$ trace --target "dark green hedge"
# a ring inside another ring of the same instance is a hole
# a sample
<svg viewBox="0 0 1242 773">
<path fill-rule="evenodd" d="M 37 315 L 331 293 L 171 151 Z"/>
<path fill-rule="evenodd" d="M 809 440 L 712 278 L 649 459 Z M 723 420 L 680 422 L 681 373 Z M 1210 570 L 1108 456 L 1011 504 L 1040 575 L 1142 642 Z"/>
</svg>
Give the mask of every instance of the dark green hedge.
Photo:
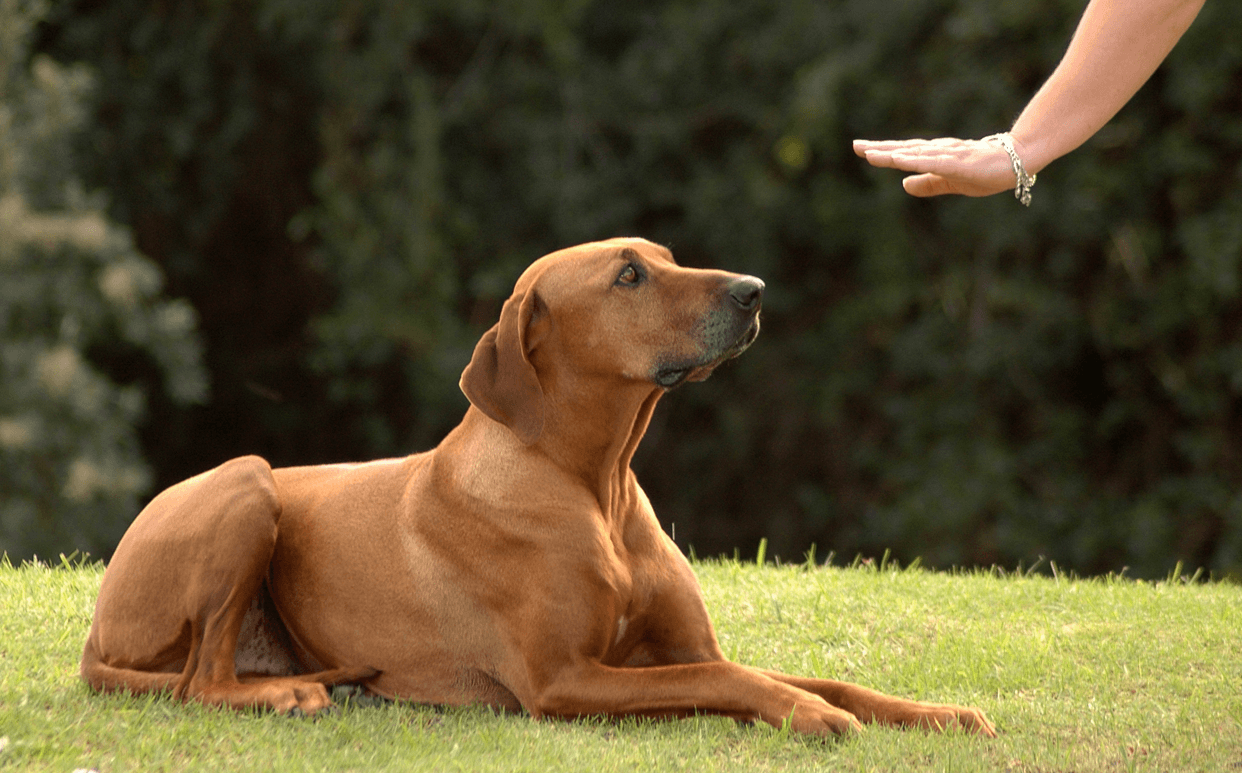
<svg viewBox="0 0 1242 773">
<path fill-rule="evenodd" d="M 1033 562 L 1041 554 L 1077 570 L 1163 574 L 1178 558 L 1225 573 L 1242 568 L 1242 354 L 1239 293 L 1242 217 L 1242 9 L 1213 0 L 1154 81 L 1094 141 L 1042 173 L 1030 211 L 1007 198 L 915 201 L 901 193 L 898 175 L 868 168 L 850 153 L 851 138 L 951 134 L 974 137 L 1004 129 L 1062 54 L 1083 2 L 1013 0 L 737 0 L 531 3 L 286 0 L 181 3 L 114 0 L 66 4 L 40 38 L 43 50 L 99 69 L 99 126 L 83 149 L 95 182 L 109 189 L 114 211 L 202 314 L 215 401 L 196 413 L 155 405 L 146 447 L 165 483 L 239 452 L 260 451 L 280 464 L 398 453 L 432 445 L 465 409 L 455 381 L 477 334 L 491 324 L 519 269 L 542 253 L 570 243 L 625 233 L 668 243 L 682 262 L 754 273 L 768 281 L 764 332 L 755 348 L 707 382 L 674 392 L 659 411 L 636 467 L 662 518 L 701 555 L 752 547 L 766 535 L 775 554 L 882 552 L 935 565 Z"/>
</svg>

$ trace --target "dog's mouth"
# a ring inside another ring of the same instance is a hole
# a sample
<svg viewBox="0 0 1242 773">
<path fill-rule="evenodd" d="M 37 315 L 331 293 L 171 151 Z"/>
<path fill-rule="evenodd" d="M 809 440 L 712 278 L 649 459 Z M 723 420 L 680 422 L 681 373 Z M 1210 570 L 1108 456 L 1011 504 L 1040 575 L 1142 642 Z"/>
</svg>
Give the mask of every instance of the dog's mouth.
<svg viewBox="0 0 1242 773">
<path fill-rule="evenodd" d="M 708 378 L 718 365 L 741 354 L 756 340 L 760 327 L 759 317 L 757 313 L 747 328 L 737 340 L 723 351 L 705 360 L 690 362 L 679 362 L 662 364 L 655 369 L 653 379 L 658 385 L 666 389 L 672 389 L 684 383 L 702 381 Z"/>
<path fill-rule="evenodd" d="M 691 367 L 675 368 L 677 367 L 665 367 L 657 370 L 654 377 L 654 381 L 660 386 L 666 389 L 672 389 L 686 381 L 695 368 Z"/>
</svg>

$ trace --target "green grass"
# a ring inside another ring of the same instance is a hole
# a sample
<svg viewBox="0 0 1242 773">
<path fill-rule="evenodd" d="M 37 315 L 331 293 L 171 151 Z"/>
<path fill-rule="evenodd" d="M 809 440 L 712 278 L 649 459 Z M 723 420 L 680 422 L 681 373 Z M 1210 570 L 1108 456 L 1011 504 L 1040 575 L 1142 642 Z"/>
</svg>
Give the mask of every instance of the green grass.
<svg viewBox="0 0 1242 773">
<path fill-rule="evenodd" d="M 407 705 L 347 706 L 339 714 L 311 720 L 209 709 L 160 698 L 92 695 L 75 676 L 102 569 L 98 567 L 0 566 L 0 739 L 0 770 L 329 770 L 600 771 L 755 770 L 1110 771 L 1242 771 L 1242 586 L 1194 583 L 1175 578 L 1157 584 L 1117 578 L 1093 580 L 868 568 L 763 567 L 724 560 L 695 563 L 725 652 L 741 662 L 858 682 L 904 696 L 978 705 L 999 725 L 999 739 L 870 728 L 858 737 L 828 743 L 793 737 L 763 725 L 741 726 L 715 717 L 678 721 L 533 721 L 523 716 L 498 716 L 479 708 L 441 710 Z"/>
</svg>

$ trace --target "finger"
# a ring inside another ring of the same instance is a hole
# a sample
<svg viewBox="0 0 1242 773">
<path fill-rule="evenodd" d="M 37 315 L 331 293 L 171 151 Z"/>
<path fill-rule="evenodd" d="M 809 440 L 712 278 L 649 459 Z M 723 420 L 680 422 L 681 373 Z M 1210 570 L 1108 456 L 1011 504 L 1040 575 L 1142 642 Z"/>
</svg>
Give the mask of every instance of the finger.
<svg viewBox="0 0 1242 773">
<path fill-rule="evenodd" d="M 941 174 L 947 166 L 952 166 L 958 159 L 954 156 L 928 150 L 921 152 L 900 151 L 889 154 L 888 160 L 890 167 L 920 174 L 924 173 Z"/>
<path fill-rule="evenodd" d="M 891 152 L 876 150 L 868 150 L 863 156 L 870 165 L 881 168 L 896 168 L 893 161 L 893 157 Z"/>
<path fill-rule="evenodd" d="M 881 141 L 857 139 L 853 141 L 852 146 L 855 153 L 860 156 L 864 156 L 869 152 L 897 153 L 904 152 L 913 154 L 922 153 L 935 153 L 956 152 L 968 149 L 974 145 L 973 141 L 949 137 L 930 139 L 887 140 Z"/>
<path fill-rule="evenodd" d="M 922 198 L 942 195 L 954 192 L 947 181 L 940 176 L 928 173 L 906 176 L 902 181 L 903 189 L 910 195 Z"/>
<path fill-rule="evenodd" d="M 921 150 L 912 150 L 906 149 L 888 152 L 880 151 L 869 151 L 865 157 L 873 166 L 896 169 L 917 173 L 942 173 L 947 166 L 951 166 L 959 159 L 953 155 L 946 155 L 937 149 L 925 148 Z"/>
<path fill-rule="evenodd" d="M 913 139 L 915 140 L 887 140 L 883 141 L 865 140 L 853 140 L 853 150 L 858 156 L 864 156 L 870 152 L 889 153 L 904 150 L 912 150 L 926 144 L 926 140 Z"/>
<path fill-rule="evenodd" d="M 984 197 L 1012 189 L 1012 183 L 983 181 L 964 180 L 960 178 L 933 173 L 922 173 L 904 178 L 902 184 L 908 194 L 918 197 L 928 197 L 953 194 L 975 197 Z"/>
<path fill-rule="evenodd" d="M 978 143 L 974 140 L 965 140 L 953 137 L 944 137 L 925 141 L 924 144 L 941 151 L 948 150 L 958 150 L 969 149 Z"/>
</svg>

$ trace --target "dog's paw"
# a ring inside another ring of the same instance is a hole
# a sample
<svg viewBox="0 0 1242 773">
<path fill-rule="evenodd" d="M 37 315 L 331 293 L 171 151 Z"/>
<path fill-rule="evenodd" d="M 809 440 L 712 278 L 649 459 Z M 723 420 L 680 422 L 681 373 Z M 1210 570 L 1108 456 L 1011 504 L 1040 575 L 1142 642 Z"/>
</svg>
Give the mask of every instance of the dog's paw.
<svg viewBox="0 0 1242 773">
<path fill-rule="evenodd" d="M 860 732 L 864 727 L 854 714 L 831 705 L 824 701 L 811 702 L 804 701 L 796 704 L 792 712 L 781 725 L 787 724 L 794 732 L 825 737 L 842 736 Z"/>
<path fill-rule="evenodd" d="M 275 679 L 268 682 L 260 683 L 253 686 L 258 693 L 256 702 L 260 705 L 265 705 L 290 717 L 306 717 L 326 714 L 335 709 L 326 689 L 322 684 L 301 682 L 294 680 Z"/>
<path fill-rule="evenodd" d="M 956 727 L 974 733 L 988 737 L 998 737 L 995 726 L 980 709 L 946 704 L 923 704 L 917 724 L 931 730 L 942 732 Z"/>
</svg>

